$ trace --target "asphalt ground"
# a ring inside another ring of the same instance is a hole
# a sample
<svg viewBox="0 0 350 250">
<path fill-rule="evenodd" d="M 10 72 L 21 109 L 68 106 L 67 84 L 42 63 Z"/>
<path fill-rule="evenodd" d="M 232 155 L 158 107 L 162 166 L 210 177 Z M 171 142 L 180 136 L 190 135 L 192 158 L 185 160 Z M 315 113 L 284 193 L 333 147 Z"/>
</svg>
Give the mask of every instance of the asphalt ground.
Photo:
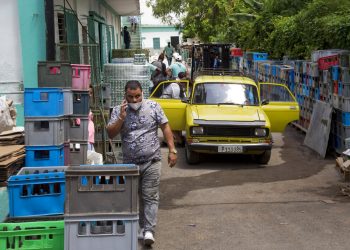
<svg viewBox="0 0 350 250">
<path fill-rule="evenodd" d="M 166 162 L 167 148 L 162 148 L 163 160 L 161 187 L 161 199 L 158 216 L 158 223 L 155 236 L 156 241 L 152 248 L 144 247 L 140 240 L 138 249 L 177 250 L 216 250 L 249 249 L 350 249 L 350 198 L 341 194 L 340 187 L 343 183 L 343 179 L 336 169 L 334 155 L 328 155 L 324 160 L 310 149 L 303 145 L 304 134 L 292 127 L 288 127 L 283 134 L 277 133 L 273 135 L 274 143 L 271 161 L 266 167 L 258 166 L 250 157 L 233 155 L 203 155 L 201 164 L 195 165 L 188 165 L 185 160 L 184 148 L 178 148 L 178 165 L 174 168 L 168 168 Z"/>
</svg>

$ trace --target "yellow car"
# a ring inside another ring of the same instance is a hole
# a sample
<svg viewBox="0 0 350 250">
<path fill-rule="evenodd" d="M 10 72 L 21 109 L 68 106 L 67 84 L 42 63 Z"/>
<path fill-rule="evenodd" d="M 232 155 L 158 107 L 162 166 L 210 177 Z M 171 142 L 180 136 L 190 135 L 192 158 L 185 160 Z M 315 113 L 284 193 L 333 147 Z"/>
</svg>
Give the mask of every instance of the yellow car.
<svg viewBox="0 0 350 250">
<path fill-rule="evenodd" d="M 262 83 L 256 84 L 251 78 L 239 76 L 213 76 L 206 75 L 197 77 L 190 91 L 188 81 L 179 81 L 183 94 L 181 99 L 175 99 L 162 95 L 164 91 L 173 81 L 161 82 L 149 97 L 160 104 L 169 120 L 172 130 L 186 131 L 185 145 L 186 159 L 189 164 L 195 164 L 199 162 L 201 153 L 222 154 L 252 154 L 259 164 L 266 164 L 270 161 L 272 144 L 271 132 L 282 132 L 288 123 L 299 119 L 299 107 L 293 95 L 285 85 L 270 83 Z"/>
</svg>

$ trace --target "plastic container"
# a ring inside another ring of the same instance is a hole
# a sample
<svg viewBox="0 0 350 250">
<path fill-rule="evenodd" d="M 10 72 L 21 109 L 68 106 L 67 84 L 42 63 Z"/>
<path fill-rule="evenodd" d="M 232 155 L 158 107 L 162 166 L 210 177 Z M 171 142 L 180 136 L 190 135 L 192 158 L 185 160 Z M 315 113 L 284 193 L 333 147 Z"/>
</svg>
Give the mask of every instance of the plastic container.
<svg viewBox="0 0 350 250">
<path fill-rule="evenodd" d="M 72 89 L 64 89 L 62 90 L 63 92 L 64 108 L 64 115 L 72 115 L 73 113 L 73 94 L 71 90 Z"/>
<path fill-rule="evenodd" d="M 88 91 L 81 91 L 73 90 L 73 114 L 76 115 L 88 115 L 89 113 L 89 95 Z"/>
<path fill-rule="evenodd" d="M 341 115 L 341 123 L 345 126 L 350 126 L 350 112 L 342 112 Z"/>
<path fill-rule="evenodd" d="M 71 115 L 65 118 L 65 130 L 67 135 L 65 139 L 67 139 L 65 141 L 71 140 L 72 141 L 83 141 L 87 142 L 88 140 L 88 124 L 89 120 L 87 115 L 83 116 L 79 115 Z"/>
<path fill-rule="evenodd" d="M 89 86 L 91 83 L 91 67 L 90 65 L 78 64 L 71 64 L 73 74 L 72 75 L 72 89 L 84 90 L 88 90 Z"/>
<path fill-rule="evenodd" d="M 60 221 L 48 221 L 30 222 L 8 223 L 0 223 L 0 249 L 5 250 L 5 249 L 38 250 L 64 250 L 64 220 Z"/>
<path fill-rule="evenodd" d="M 113 165 L 88 165 L 68 168 L 66 172 L 66 196 L 65 211 L 66 215 L 86 215 L 99 214 L 120 215 L 129 214 L 138 215 L 138 185 L 139 171 L 138 166 L 131 164 L 117 164 Z"/>
<path fill-rule="evenodd" d="M 85 164 L 86 164 L 87 156 L 87 149 L 88 149 L 87 145 L 87 141 L 70 141 L 70 146 L 69 151 L 70 157 L 69 155 L 70 163 L 69 165 L 74 166 Z"/>
<path fill-rule="evenodd" d="M 25 117 L 36 117 L 49 116 L 53 117 L 60 116 L 64 115 L 63 94 L 62 89 L 54 88 L 26 88 L 24 92 L 24 113 Z"/>
<path fill-rule="evenodd" d="M 66 216 L 64 221 L 65 225 L 65 250 L 75 250 L 79 249 L 90 250 L 102 249 L 129 250 L 137 250 L 138 248 L 137 232 L 138 226 L 138 216 L 80 216 L 78 217 Z"/>
<path fill-rule="evenodd" d="M 340 71 L 340 67 L 338 66 L 333 66 L 332 68 L 331 66 L 332 78 L 333 82 L 334 80 L 337 81 L 339 80 Z"/>
<path fill-rule="evenodd" d="M 65 142 L 64 145 L 64 165 L 66 166 L 70 165 L 70 144 L 69 142 Z"/>
<path fill-rule="evenodd" d="M 69 62 L 62 62 L 46 61 L 44 62 L 38 62 L 38 86 L 41 87 L 46 87 L 67 88 L 71 88 L 72 86 L 72 68 Z"/>
<path fill-rule="evenodd" d="M 64 125 L 64 120 L 63 116 L 58 118 L 40 117 L 29 117 L 25 118 L 25 144 L 28 146 L 49 146 L 53 145 L 57 146 L 64 143 L 64 135 L 65 130 Z"/>
<path fill-rule="evenodd" d="M 25 162 L 25 166 L 29 167 L 44 166 L 63 166 L 64 164 L 64 155 L 63 144 L 59 146 L 25 146 L 26 151 Z"/>
<path fill-rule="evenodd" d="M 334 66 L 339 65 L 339 59 L 338 55 L 332 55 L 330 56 L 322 57 L 318 59 L 318 63 L 320 71 L 321 70 L 327 70 L 331 67 Z"/>
<path fill-rule="evenodd" d="M 40 216 L 64 214 L 65 186 L 65 178 L 64 171 L 67 167 L 46 167 L 32 168 L 28 168 L 23 168 L 17 175 L 9 177 L 8 184 L 10 212 L 10 217 L 17 217 Z"/>
<path fill-rule="evenodd" d="M 101 84 L 102 99 L 103 98 L 111 98 L 111 84 L 109 83 L 103 83 L 105 84 Z"/>
<path fill-rule="evenodd" d="M 238 57 L 243 57 L 243 52 L 241 48 L 231 48 L 231 56 Z"/>
</svg>

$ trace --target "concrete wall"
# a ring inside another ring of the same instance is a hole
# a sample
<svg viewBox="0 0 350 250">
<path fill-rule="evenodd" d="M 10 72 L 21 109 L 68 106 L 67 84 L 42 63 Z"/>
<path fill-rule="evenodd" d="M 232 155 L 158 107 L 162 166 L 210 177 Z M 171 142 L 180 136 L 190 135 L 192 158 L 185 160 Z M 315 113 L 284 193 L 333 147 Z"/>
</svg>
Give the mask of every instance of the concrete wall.
<svg viewBox="0 0 350 250">
<path fill-rule="evenodd" d="M 86 15 L 87 16 L 89 15 L 89 11 L 94 11 L 105 19 L 106 24 L 115 26 L 115 34 L 116 48 L 118 44 L 117 37 L 119 26 L 119 16 L 115 16 L 110 10 L 106 8 L 101 4 L 99 0 L 94 0 L 86 1 L 88 0 L 81 1 L 73 0 L 69 0 L 69 2 L 73 8 L 76 12 L 82 25 L 87 26 L 88 24 Z M 55 30 L 56 36 L 55 40 L 57 44 L 58 42 L 57 18 L 57 12 L 62 12 L 61 8 L 55 7 Z M 79 34 L 79 42 L 82 43 L 82 28 L 79 22 L 78 24 Z M 64 0 L 55 0 L 55 5 L 59 5 L 63 6 Z M 66 8 L 69 8 L 68 4 L 66 2 Z"/>
<path fill-rule="evenodd" d="M 22 68 L 21 49 L 19 28 L 18 9 L 17 1 L 9 0 L 1 0 L 0 17 L 0 28 L 2 35 L 1 34 L 0 59 L 0 83 L 13 82 L 22 82 L 23 78 L 22 73 Z"/>
<path fill-rule="evenodd" d="M 169 41 L 170 43 L 170 37 L 173 36 L 180 36 L 180 43 L 181 41 L 181 35 L 180 35 L 178 30 L 177 30 L 173 27 L 169 26 L 159 27 L 146 27 L 142 26 L 142 48 L 143 48 L 151 49 L 151 51 L 159 52 L 159 50 L 153 50 L 153 38 L 160 38 L 160 47 L 162 51 L 167 45 Z"/>
<path fill-rule="evenodd" d="M 174 26 L 170 26 L 164 23 L 159 19 L 154 17 L 152 12 L 152 8 L 148 8 L 146 5 L 146 0 L 140 0 L 140 6 L 142 15 L 141 18 L 141 24 L 142 48 L 150 49 L 151 54 L 158 53 L 164 49 L 164 48 L 170 40 L 170 36 L 180 36 L 180 44 L 182 40 L 182 37 L 178 30 L 176 30 Z M 153 50 L 153 38 L 160 38 L 160 44 L 161 50 Z"/>
</svg>

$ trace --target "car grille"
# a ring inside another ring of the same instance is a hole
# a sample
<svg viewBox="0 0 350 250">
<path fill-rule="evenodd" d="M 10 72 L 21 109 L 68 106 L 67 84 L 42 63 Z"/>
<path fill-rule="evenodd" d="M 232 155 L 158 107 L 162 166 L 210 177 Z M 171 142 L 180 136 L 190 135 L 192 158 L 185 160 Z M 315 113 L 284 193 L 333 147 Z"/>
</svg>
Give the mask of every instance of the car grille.
<svg viewBox="0 0 350 250">
<path fill-rule="evenodd" d="M 227 126 L 223 127 L 213 126 L 204 126 L 204 136 L 219 136 L 242 137 L 256 137 L 254 133 L 255 131 L 255 127 L 247 127 Z"/>
</svg>

